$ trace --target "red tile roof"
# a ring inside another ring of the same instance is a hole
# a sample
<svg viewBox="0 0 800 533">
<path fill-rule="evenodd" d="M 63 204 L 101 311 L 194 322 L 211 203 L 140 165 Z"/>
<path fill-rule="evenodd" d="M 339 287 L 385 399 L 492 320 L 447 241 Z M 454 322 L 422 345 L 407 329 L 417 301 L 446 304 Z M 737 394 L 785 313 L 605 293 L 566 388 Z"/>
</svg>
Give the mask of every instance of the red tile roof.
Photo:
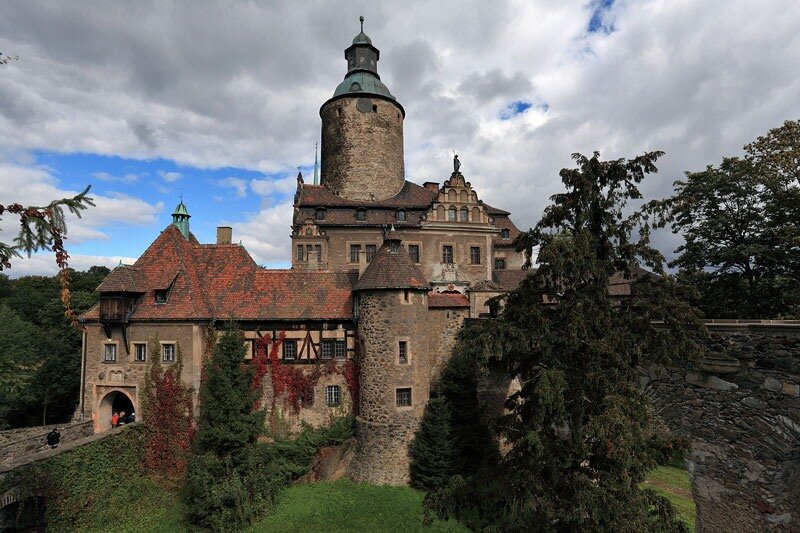
<svg viewBox="0 0 800 533">
<path fill-rule="evenodd" d="M 466 295 L 457 293 L 442 293 L 428 292 L 428 308 L 460 308 L 469 307 L 469 301 Z"/>
<path fill-rule="evenodd" d="M 493 273 L 493 281 L 504 291 L 511 291 L 516 290 L 521 283 L 530 273 L 534 272 L 534 270 L 495 270 Z"/>
<path fill-rule="evenodd" d="M 413 262 L 407 252 L 400 244 L 400 240 L 389 237 L 383 244 L 356 284 L 355 290 L 386 289 L 429 289 L 429 284 L 424 275 Z M 393 242 L 397 244 L 392 248 Z"/>
<path fill-rule="evenodd" d="M 199 245 L 196 240 L 186 240 L 176 227 L 168 226 L 133 265 L 115 269 L 98 288 L 99 293 L 126 292 L 143 293 L 130 316 L 130 320 L 199 320 L 212 318 L 246 320 L 352 319 L 352 289 L 356 279 L 356 273 L 335 273 L 323 271 L 281 270 L 264 270 L 257 265 L 244 248 L 238 245 Z M 169 287 L 168 300 L 164 303 L 155 302 L 155 290 L 163 290 Z M 82 316 L 87 320 L 97 319 L 100 313 L 93 307 Z"/>
</svg>

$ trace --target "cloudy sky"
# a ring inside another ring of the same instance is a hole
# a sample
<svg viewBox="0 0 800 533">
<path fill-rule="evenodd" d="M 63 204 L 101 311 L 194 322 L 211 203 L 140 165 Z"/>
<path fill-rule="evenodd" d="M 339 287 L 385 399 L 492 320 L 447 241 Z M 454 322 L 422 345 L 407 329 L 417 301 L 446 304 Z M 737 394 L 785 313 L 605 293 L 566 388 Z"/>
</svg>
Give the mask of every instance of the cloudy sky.
<svg viewBox="0 0 800 533">
<path fill-rule="evenodd" d="M 213 242 L 216 225 L 228 225 L 261 265 L 288 265 L 291 203 L 297 166 L 310 176 L 320 129 L 319 109 L 346 73 L 343 50 L 358 31 L 358 15 L 366 16 L 365 30 L 382 53 L 378 72 L 405 109 L 406 177 L 414 182 L 441 181 L 450 174 L 453 149 L 459 152 L 463 171 L 487 203 L 512 211 L 515 223 L 524 229 L 536 223 L 549 196 L 561 189 L 557 170 L 570 164 L 570 153 L 600 151 L 606 158 L 630 156 L 659 148 L 667 153 L 644 189 L 649 197 L 665 197 L 684 170 L 698 170 L 741 152 L 741 146 L 787 119 L 800 119 L 800 13 L 794 0 L 638 1 L 591 0 L 340 2 L 208 2 L 194 1 L 132 2 L 11 0 L 4 3 L 0 26 L 0 52 L 20 58 L 0 67 L 0 203 L 40 204 L 81 191 L 89 183 L 97 205 L 67 227 L 73 267 L 132 262 L 168 223 L 181 193 L 192 215 L 191 228 L 201 242 Z M 8 275 L 55 272 L 51 255 L 16 261 Z M 14 236 L 13 221 L 4 217 L 0 239 L 7 242 Z M 675 246 L 675 238 L 667 233 L 657 239 L 666 254 Z"/>
</svg>

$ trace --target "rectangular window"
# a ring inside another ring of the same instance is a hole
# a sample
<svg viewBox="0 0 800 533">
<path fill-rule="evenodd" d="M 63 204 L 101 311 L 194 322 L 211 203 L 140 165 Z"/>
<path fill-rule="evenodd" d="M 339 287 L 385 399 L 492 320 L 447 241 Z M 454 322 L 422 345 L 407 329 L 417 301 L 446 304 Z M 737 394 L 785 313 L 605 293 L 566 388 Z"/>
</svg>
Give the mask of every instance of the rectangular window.
<svg viewBox="0 0 800 533">
<path fill-rule="evenodd" d="M 294 340 L 283 340 L 283 360 L 295 360 L 297 356 L 297 342 Z"/>
<path fill-rule="evenodd" d="M 252 360 L 254 355 L 255 349 L 255 341 L 249 339 L 244 341 L 245 352 L 244 359 L 247 360 Z"/>
<path fill-rule="evenodd" d="M 420 264 L 420 249 L 419 245 L 413 244 L 408 244 L 408 252 L 411 259 L 415 264 Z"/>
<path fill-rule="evenodd" d="M 104 362 L 117 362 L 117 344 L 104 344 Z"/>
<path fill-rule="evenodd" d="M 176 345 L 172 343 L 161 344 L 162 360 L 164 362 L 174 362 L 176 357 Z"/>
<path fill-rule="evenodd" d="M 300 244 L 302 245 L 297 245 L 297 262 L 304 262 L 305 260 L 305 249 L 304 245 Z"/>
<path fill-rule="evenodd" d="M 399 364 L 408 364 L 408 350 L 407 341 L 399 341 L 398 346 L 398 354 Z"/>
<path fill-rule="evenodd" d="M 494 269 L 497 270 L 504 270 L 506 267 L 505 258 L 495 258 L 494 263 Z"/>
<path fill-rule="evenodd" d="M 401 407 L 406 406 L 412 406 L 412 399 L 411 388 L 397 388 L 396 391 L 396 405 Z"/>
<path fill-rule="evenodd" d="M 320 355 L 321 359 L 325 359 L 327 360 L 333 358 L 334 348 L 334 340 L 323 340 L 321 343 Z"/>
<path fill-rule="evenodd" d="M 341 403 L 341 390 L 339 386 L 326 386 L 326 404 L 329 406 L 339 406 Z"/>
<path fill-rule="evenodd" d="M 322 261 L 322 245 L 317 244 L 319 245 L 315 245 L 315 250 L 317 261 L 319 263 L 323 262 Z"/>
<path fill-rule="evenodd" d="M 134 348 L 135 362 L 146 362 L 147 358 L 147 343 L 134 343 Z"/>
<path fill-rule="evenodd" d="M 470 247 L 470 263 L 474 265 L 478 265 L 482 262 L 481 261 L 480 247 Z"/>
<path fill-rule="evenodd" d="M 351 263 L 357 263 L 360 250 L 361 250 L 361 245 L 359 244 L 351 244 L 350 247 L 350 253 L 349 258 Z"/>
<path fill-rule="evenodd" d="M 406 303 L 410 303 L 410 293 L 409 289 L 404 289 L 403 296 L 403 302 Z"/>
<path fill-rule="evenodd" d="M 449 245 L 444 245 L 442 248 L 442 262 L 448 264 L 453 263 L 453 246 Z"/>
<path fill-rule="evenodd" d="M 336 340 L 334 348 L 335 352 L 334 354 L 336 359 L 340 359 L 342 360 L 346 358 L 346 340 Z"/>
<path fill-rule="evenodd" d="M 366 250 L 366 258 L 367 262 L 371 262 L 373 259 L 376 252 L 376 245 L 374 244 L 367 244 L 365 248 Z"/>
</svg>

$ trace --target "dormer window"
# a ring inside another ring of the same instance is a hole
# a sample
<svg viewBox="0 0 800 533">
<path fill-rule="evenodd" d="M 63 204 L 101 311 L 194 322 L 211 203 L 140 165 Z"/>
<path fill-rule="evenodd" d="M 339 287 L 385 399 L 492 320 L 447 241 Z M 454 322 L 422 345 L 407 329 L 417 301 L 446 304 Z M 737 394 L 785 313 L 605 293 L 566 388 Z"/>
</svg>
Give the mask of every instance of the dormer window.
<svg viewBox="0 0 800 533">
<path fill-rule="evenodd" d="M 356 220 L 359 221 L 365 221 L 366 219 L 366 209 L 364 208 L 358 208 L 357 212 L 356 213 Z"/>
<path fill-rule="evenodd" d="M 509 229 L 502 229 L 501 232 L 501 238 L 505 240 L 509 239 L 510 237 L 510 233 Z"/>
<path fill-rule="evenodd" d="M 167 290 L 159 289 L 160 290 L 155 290 L 155 299 L 156 303 L 165 303 L 167 302 L 168 292 Z"/>
<path fill-rule="evenodd" d="M 323 221 L 326 220 L 326 209 L 322 207 L 318 207 L 315 212 L 315 220 L 319 221 Z"/>
<path fill-rule="evenodd" d="M 396 220 L 399 221 L 406 221 L 406 211 L 402 209 L 401 209 L 397 211 L 396 212 Z"/>
</svg>

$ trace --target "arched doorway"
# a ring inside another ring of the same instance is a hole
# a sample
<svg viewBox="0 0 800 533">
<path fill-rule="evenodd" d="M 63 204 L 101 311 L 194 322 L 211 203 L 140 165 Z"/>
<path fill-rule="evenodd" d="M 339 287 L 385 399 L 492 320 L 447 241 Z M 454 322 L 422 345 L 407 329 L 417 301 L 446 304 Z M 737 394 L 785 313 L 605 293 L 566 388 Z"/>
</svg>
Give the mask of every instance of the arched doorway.
<svg viewBox="0 0 800 533">
<path fill-rule="evenodd" d="M 97 431 L 102 432 L 111 429 L 111 418 L 114 413 L 125 412 L 126 416 L 134 412 L 135 408 L 132 400 L 125 392 L 118 390 L 107 393 L 100 402 L 98 408 Z"/>
</svg>

